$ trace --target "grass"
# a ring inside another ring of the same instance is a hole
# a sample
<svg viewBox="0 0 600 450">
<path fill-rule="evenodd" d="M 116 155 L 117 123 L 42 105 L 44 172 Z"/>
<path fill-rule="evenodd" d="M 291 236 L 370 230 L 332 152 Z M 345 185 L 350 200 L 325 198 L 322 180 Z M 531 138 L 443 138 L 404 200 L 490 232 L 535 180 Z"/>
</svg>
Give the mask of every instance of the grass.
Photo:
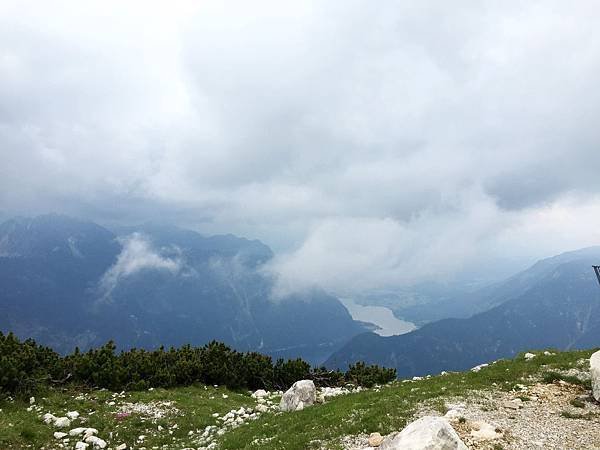
<svg viewBox="0 0 600 450">
<path fill-rule="evenodd" d="M 103 390 L 82 391 L 74 388 L 62 391 L 52 390 L 35 402 L 42 407 L 42 412 L 28 411 L 29 403 L 18 401 L 0 403 L 0 449 L 10 449 L 40 448 L 57 443 L 52 434 L 56 429 L 43 423 L 39 416 L 47 412 L 61 417 L 68 411 L 78 411 L 85 420 L 73 422 L 71 428 L 78 426 L 92 427 L 99 429 L 99 436 L 113 446 L 125 443 L 132 446 L 140 435 L 145 435 L 144 446 L 148 448 L 167 446 L 167 448 L 183 448 L 192 441 L 188 431 L 202 430 L 208 425 L 216 425 L 216 420 L 211 414 L 216 412 L 223 414 L 233 409 L 254 404 L 253 399 L 246 393 L 238 393 L 219 388 L 200 386 L 193 386 L 184 388 L 124 393 L 123 397 L 114 397 L 113 393 Z M 116 415 L 118 405 L 124 402 L 137 403 L 149 403 L 155 401 L 171 401 L 181 414 L 154 420 L 149 419 L 135 413 L 120 420 Z M 157 431 L 159 425 L 165 429 L 161 432 Z M 76 439 L 71 439 L 71 444 L 75 445 Z M 109 405 L 114 400 L 117 405 Z M 114 433 L 110 439 L 109 432 Z"/>
<path fill-rule="evenodd" d="M 553 371 L 546 371 L 543 376 L 543 380 L 547 383 L 552 383 L 560 381 L 566 382 L 570 384 L 580 385 L 587 389 L 591 389 L 591 381 L 587 380 L 582 380 L 575 376 L 566 375 Z"/>
<path fill-rule="evenodd" d="M 582 400 L 578 399 L 572 399 L 571 401 L 570 399 L 570 404 L 575 407 L 580 408 L 585 408 L 585 404 Z"/>
<path fill-rule="evenodd" d="M 412 382 L 395 382 L 381 388 L 333 398 L 321 405 L 316 405 L 294 413 L 265 413 L 259 419 L 243 425 L 220 436 L 218 441 L 221 449 L 278 449 L 295 450 L 328 448 L 339 449 L 341 436 L 378 432 L 385 434 L 402 429 L 423 401 L 443 412 L 446 400 L 482 390 L 518 390 L 518 385 L 532 384 L 542 378 L 548 382 L 564 381 L 581 384 L 580 380 L 562 376 L 557 372 L 574 367 L 579 360 L 590 356 L 593 351 L 574 351 L 545 355 L 541 353 L 528 362 L 521 355 L 513 360 L 503 360 L 489 366 L 476 373 L 470 372 L 453 373 Z M 97 428 L 100 436 L 113 448 L 122 443 L 136 447 L 178 449 L 198 446 L 188 433 L 218 423 L 211 413 L 224 414 L 230 410 L 255 405 L 255 400 L 246 392 L 232 392 L 225 389 L 199 385 L 183 388 L 123 393 L 123 398 L 109 391 L 70 388 L 66 390 L 49 390 L 37 400 L 36 404 L 42 407 L 41 411 L 28 411 L 29 402 L 17 401 L 0 401 L 0 449 L 55 449 L 56 441 L 52 435 L 56 430 L 42 422 L 39 417 L 46 412 L 63 416 L 67 411 L 76 410 L 86 419 L 85 426 Z M 135 413 L 120 421 L 116 416 L 117 406 L 124 402 L 171 401 L 181 414 L 152 422 Z M 135 444 L 139 435 L 147 435 L 143 444 Z M 158 424 L 165 428 L 159 433 Z M 108 405 L 113 400 L 117 405 Z M 80 426 L 77 421 L 73 426 Z"/>
<path fill-rule="evenodd" d="M 565 418 L 572 419 L 578 419 L 591 420 L 596 417 L 597 417 L 597 414 L 591 412 L 585 413 L 575 413 L 568 411 L 564 410 L 566 411 L 561 411 L 560 415 Z"/>
</svg>

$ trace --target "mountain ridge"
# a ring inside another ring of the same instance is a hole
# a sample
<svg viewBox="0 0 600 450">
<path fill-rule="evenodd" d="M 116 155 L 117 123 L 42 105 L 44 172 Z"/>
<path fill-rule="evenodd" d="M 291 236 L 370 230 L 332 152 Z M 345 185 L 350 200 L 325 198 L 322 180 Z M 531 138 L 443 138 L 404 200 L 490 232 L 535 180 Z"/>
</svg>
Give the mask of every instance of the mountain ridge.
<svg viewBox="0 0 600 450">
<path fill-rule="evenodd" d="M 229 235 L 206 237 L 192 231 L 169 226 L 147 224 L 120 230 L 120 235 L 96 224 L 60 215 L 46 215 L 33 218 L 21 218 L 7 221 L 0 225 L 0 330 L 13 331 L 20 337 L 31 337 L 64 353 L 78 346 L 84 349 L 114 339 L 122 348 L 137 347 L 149 348 L 164 345 L 202 344 L 214 339 L 220 340 L 241 350 L 258 350 L 278 356 L 301 356 L 313 362 L 321 361 L 349 337 L 362 331 L 363 327 L 355 322 L 336 298 L 316 289 L 293 295 L 277 302 L 271 300 L 272 280 L 259 269 L 274 253 L 262 242 Z"/>
<path fill-rule="evenodd" d="M 528 348 L 541 348 L 552 347 L 560 349 L 583 348 L 593 346 L 600 338 L 600 293 L 591 265 L 600 259 L 600 247 L 590 247 L 540 261 L 525 271 L 512 277 L 499 287 L 495 298 L 505 298 L 498 305 L 488 310 L 463 319 L 446 319 L 428 324 L 415 331 L 400 336 L 382 337 L 368 332 L 355 337 L 326 361 L 328 367 L 343 367 L 358 360 L 396 368 L 399 376 L 404 377 L 438 373 L 445 370 L 464 370 L 476 365 L 505 357 L 510 357 Z"/>
</svg>

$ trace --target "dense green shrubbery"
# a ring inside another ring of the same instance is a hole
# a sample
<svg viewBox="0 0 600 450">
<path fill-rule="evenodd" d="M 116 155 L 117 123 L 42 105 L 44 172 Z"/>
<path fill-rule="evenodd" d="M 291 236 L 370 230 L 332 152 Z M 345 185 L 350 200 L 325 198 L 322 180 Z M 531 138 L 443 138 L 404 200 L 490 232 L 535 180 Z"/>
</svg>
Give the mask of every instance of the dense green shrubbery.
<svg viewBox="0 0 600 450">
<path fill-rule="evenodd" d="M 38 385 L 59 377 L 62 372 L 62 361 L 60 355 L 48 348 L 37 345 L 32 339 L 21 342 L 11 334 L 5 336 L 0 332 L 0 393 L 5 392 L 16 394 L 25 394 L 35 391 Z"/>
<path fill-rule="evenodd" d="M 349 368 L 348 372 L 329 371 L 324 368 L 311 368 L 308 363 L 300 359 L 286 361 L 279 359 L 273 364 L 271 357 L 254 352 L 238 352 L 219 342 L 212 342 L 202 347 L 185 346 L 166 350 L 162 347 L 152 351 L 133 349 L 117 353 L 115 343 L 109 342 L 102 347 L 83 353 L 77 349 L 70 355 L 63 357 L 49 348 L 38 345 L 31 339 L 22 342 L 12 334 L 5 335 L 0 332 L 0 394 L 27 396 L 48 384 L 61 384 L 69 382 L 114 390 L 138 390 L 153 387 L 170 387 L 190 385 L 196 382 L 224 385 L 230 388 L 265 389 L 285 389 L 299 379 L 313 379 L 319 386 L 336 386 L 348 383 L 369 387 L 376 383 L 383 384 L 396 378 L 396 369 L 389 369 L 357 363 Z"/>
<path fill-rule="evenodd" d="M 345 380 L 351 382 L 354 384 L 366 387 L 371 387 L 377 384 L 384 384 L 396 377 L 396 369 L 383 368 L 375 365 L 369 366 L 362 362 L 357 362 L 357 364 L 351 365 L 345 375 Z"/>
</svg>

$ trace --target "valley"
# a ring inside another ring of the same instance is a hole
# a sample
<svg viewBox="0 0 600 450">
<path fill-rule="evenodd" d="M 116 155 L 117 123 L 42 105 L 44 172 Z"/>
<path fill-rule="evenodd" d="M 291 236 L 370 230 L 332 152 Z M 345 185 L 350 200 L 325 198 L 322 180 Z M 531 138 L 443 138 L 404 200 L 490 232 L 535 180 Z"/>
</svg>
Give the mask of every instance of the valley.
<svg viewBox="0 0 600 450">
<path fill-rule="evenodd" d="M 381 336 L 390 336 L 403 334 L 414 330 L 416 326 L 410 322 L 399 319 L 395 316 L 392 310 L 383 306 L 366 306 L 355 303 L 352 299 L 344 298 L 339 299 L 346 308 L 354 320 L 370 323 L 376 326 L 375 333 Z"/>
</svg>

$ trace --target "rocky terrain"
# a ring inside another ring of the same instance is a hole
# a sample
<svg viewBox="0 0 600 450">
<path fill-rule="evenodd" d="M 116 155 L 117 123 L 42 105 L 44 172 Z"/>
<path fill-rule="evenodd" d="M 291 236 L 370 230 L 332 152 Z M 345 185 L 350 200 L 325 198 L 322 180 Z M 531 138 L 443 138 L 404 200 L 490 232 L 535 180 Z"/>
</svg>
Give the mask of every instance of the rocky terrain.
<svg viewBox="0 0 600 450">
<path fill-rule="evenodd" d="M 581 385 L 559 380 L 554 383 L 537 382 L 531 385 L 518 385 L 510 392 L 476 391 L 464 397 L 451 398 L 444 401 L 445 414 L 436 408 L 435 402 L 424 402 L 414 416 L 421 418 L 430 418 L 434 417 L 445 420 L 455 432 L 466 448 L 473 449 L 569 449 L 600 448 L 600 406 L 591 395 L 589 390 Z M 384 437 L 377 433 L 351 437 L 345 439 L 345 448 L 349 450 L 372 450 L 378 447 L 382 449 L 395 447 L 386 446 L 386 441 L 391 442 L 397 433 Z M 582 381 L 591 379 L 585 368 L 588 362 L 585 358 L 577 363 L 582 370 L 568 370 L 565 376 L 576 377 Z"/>
<path fill-rule="evenodd" d="M 35 398 L 19 399 L 6 398 L 0 401 L 0 449 L 137 449 L 141 450 L 176 449 L 307 449 L 384 450 L 420 448 L 493 449 L 573 449 L 600 447 L 600 405 L 592 394 L 592 386 L 599 387 L 595 370 L 590 371 L 590 351 L 564 352 L 540 351 L 522 354 L 514 359 L 481 364 L 468 371 L 413 378 L 367 389 L 350 385 L 342 388 L 318 388 L 309 380 L 300 380 L 286 392 L 248 391 L 234 392 L 221 387 L 200 385 L 174 389 L 153 389 L 135 392 L 111 392 L 104 390 L 52 389 Z"/>
</svg>

